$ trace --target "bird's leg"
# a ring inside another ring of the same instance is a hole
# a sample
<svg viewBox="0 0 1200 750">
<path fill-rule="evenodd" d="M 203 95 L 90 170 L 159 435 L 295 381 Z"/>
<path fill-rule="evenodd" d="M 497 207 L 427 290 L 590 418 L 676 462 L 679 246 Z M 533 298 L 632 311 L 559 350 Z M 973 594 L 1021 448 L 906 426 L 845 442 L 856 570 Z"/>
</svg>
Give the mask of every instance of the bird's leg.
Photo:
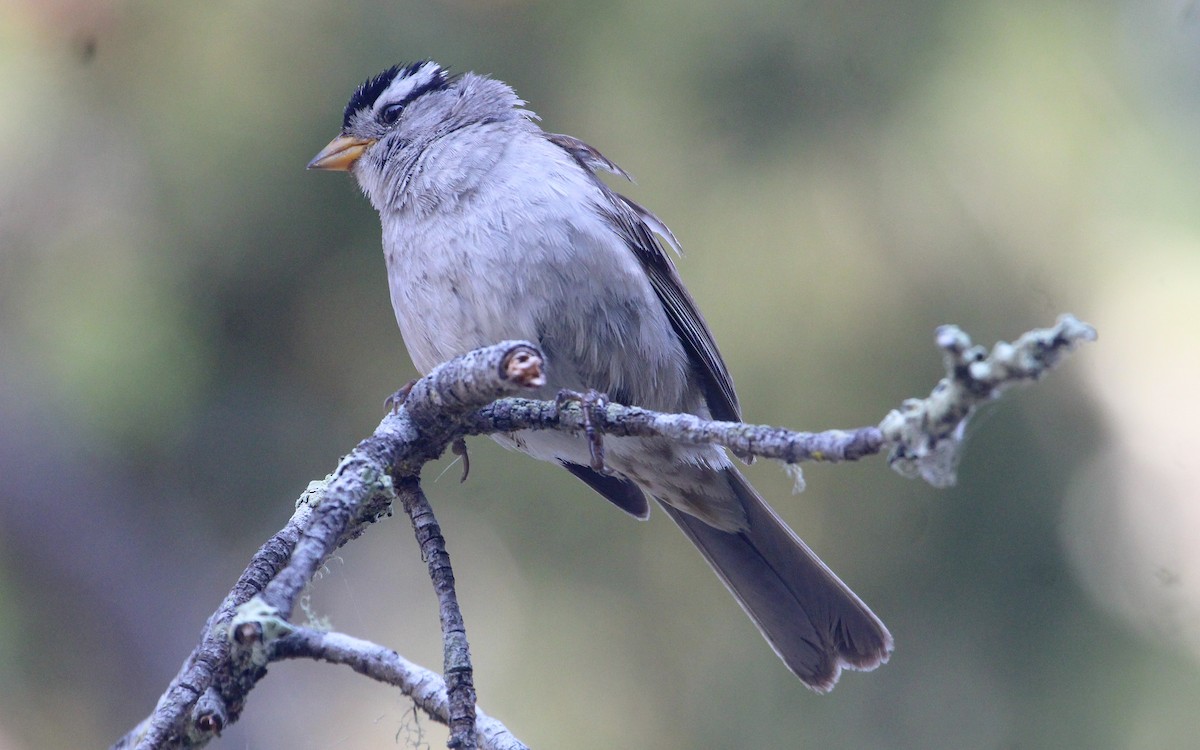
<svg viewBox="0 0 1200 750">
<path fill-rule="evenodd" d="M 601 421 L 600 416 L 608 403 L 607 395 L 590 388 L 584 393 L 563 389 L 556 396 L 556 407 L 560 409 L 566 404 L 572 401 L 578 402 L 580 406 L 583 426 L 589 448 L 592 470 L 607 475 L 609 472 L 605 465 L 603 435 L 597 428 L 597 423 Z"/>
<path fill-rule="evenodd" d="M 416 379 L 412 379 L 398 390 L 385 399 L 385 409 L 389 411 L 393 414 L 396 414 L 404 403 L 412 389 L 418 381 Z"/>
</svg>

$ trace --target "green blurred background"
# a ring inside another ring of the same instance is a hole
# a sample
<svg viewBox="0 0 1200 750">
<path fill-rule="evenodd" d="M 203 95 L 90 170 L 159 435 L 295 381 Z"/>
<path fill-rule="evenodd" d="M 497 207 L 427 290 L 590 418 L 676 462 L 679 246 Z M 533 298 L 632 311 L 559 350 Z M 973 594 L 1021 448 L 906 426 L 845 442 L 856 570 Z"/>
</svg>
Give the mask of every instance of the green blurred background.
<svg viewBox="0 0 1200 750">
<path fill-rule="evenodd" d="M 636 524 L 562 472 L 476 439 L 468 483 L 444 460 L 425 476 L 455 557 L 483 706 L 535 747 L 1156 748 L 1192 746 L 1200 732 L 1200 471 L 1192 442 L 1200 413 L 1200 7 L 1190 2 L 792 2 L 463 0 L 361 3 L 7 0 L 0 4 L 0 733 L 0 749 L 105 746 L 148 713 L 246 559 L 290 514 L 294 498 L 378 423 L 384 397 L 413 375 L 389 308 L 376 217 L 347 176 L 304 172 L 305 162 L 335 134 L 352 87 L 389 64 L 425 57 L 510 81 L 551 129 L 585 138 L 641 179 L 628 193 L 660 214 L 687 248 L 679 268 L 705 312 L 738 382 L 746 419 L 812 430 L 873 424 L 904 397 L 925 394 L 941 372 L 932 330 L 953 321 L 984 343 L 1014 336 L 1067 310 L 1097 325 L 1102 336 L 1043 384 L 1014 392 L 975 421 L 957 489 L 940 492 L 896 476 L 879 461 L 807 470 L 808 491 L 793 497 L 784 471 L 760 461 L 750 474 L 779 510 L 885 620 L 897 639 L 892 663 L 872 674 L 847 674 L 832 695 L 814 696 L 788 674 L 704 564 L 663 515 Z M 217 748 L 410 747 L 419 734 L 397 693 L 325 664 L 276 665 Z M 433 667 L 441 660 L 433 598 L 406 522 L 391 518 L 339 554 L 312 589 L 311 611 Z M 419 725 L 434 748 L 445 736 L 427 720 Z"/>
</svg>

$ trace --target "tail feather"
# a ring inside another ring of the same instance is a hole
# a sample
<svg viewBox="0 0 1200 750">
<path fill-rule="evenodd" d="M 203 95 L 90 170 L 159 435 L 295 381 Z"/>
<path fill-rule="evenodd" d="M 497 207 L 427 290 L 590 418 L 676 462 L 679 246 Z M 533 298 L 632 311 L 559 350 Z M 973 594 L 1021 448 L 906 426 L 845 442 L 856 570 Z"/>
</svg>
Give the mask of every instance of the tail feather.
<svg viewBox="0 0 1200 750">
<path fill-rule="evenodd" d="M 697 518 L 660 501 L 663 508 L 693 542 L 740 603 L 780 658 L 806 685 L 820 693 L 833 688 L 843 668 L 870 670 L 889 660 L 894 640 L 884 625 L 858 597 L 788 527 L 734 468 L 722 470 L 733 493 L 745 508 L 748 524 L 744 531 L 732 533 L 716 529 Z"/>
</svg>

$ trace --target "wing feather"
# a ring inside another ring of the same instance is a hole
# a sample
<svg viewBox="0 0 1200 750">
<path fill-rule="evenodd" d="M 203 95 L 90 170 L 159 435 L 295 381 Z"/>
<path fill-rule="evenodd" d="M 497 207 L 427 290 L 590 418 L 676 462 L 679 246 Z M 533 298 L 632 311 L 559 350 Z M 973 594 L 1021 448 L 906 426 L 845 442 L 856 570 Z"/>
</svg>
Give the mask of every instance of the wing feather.
<svg viewBox="0 0 1200 750">
<path fill-rule="evenodd" d="M 625 241 L 645 270 L 648 278 L 688 356 L 701 386 L 712 418 L 719 420 L 741 421 L 740 408 L 731 376 L 712 335 L 696 304 L 686 289 L 664 247 L 664 242 L 679 254 L 680 245 L 667 226 L 655 215 L 635 202 L 613 191 L 596 176 L 596 170 L 603 170 L 631 179 L 629 174 L 588 144 L 573 137 L 559 134 L 548 134 L 548 139 L 563 149 L 592 175 L 608 200 L 606 205 L 600 206 L 600 211 Z"/>
</svg>

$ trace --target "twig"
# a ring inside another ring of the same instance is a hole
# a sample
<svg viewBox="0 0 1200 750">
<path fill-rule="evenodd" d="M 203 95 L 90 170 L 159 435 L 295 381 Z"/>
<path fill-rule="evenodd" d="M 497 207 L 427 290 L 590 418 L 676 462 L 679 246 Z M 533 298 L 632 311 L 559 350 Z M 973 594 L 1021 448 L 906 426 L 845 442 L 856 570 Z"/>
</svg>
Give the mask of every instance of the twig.
<svg viewBox="0 0 1200 750">
<path fill-rule="evenodd" d="M 591 430 L 613 436 L 663 436 L 685 443 L 722 445 L 739 455 L 775 459 L 785 463 L 853 461 L 889 450 L 889 464 L 905 477 L 921 477 L 937 488 L 952 484 L 967 422 L 980 404 L 995 399 L 1010 386 L 1039 379 L 1081 343 L 1096 339 L 1095 329 L 1066 314 L 1052 328 L 1029 331 L 1011 344 L 999 341 L 990 351 L 972 344 L 968 336 L 953 325 L 938 328 L 937 343 L 943 349 L 946 374 L 926 399 L 908 399 L 875 427 L 819 432 L 799 432 L 767 425 L 712 421 L 686 414 L 667 414 L 611 403 L 585 413 L 579 401 L 547 402 L 516 398 L 499 400 L 467 416 L 467 434 L 489 434 L 498 431 L 565 429 L 576 431 Z"/>
<path fill-rule="evenodd" d="M 853 461 L 879 453 L 886 445 L 878 427 L 866 427 L 850 430 L 833 430 L 817 433 L 793 431 L 778 427 L 737 422 L 710 421 L 688 414 L 667 414 L 610 402 L 589 415 L 593 429 L 608 436 L 663 436 L 685 443 L 722 445 L 737 453 L 775 459 L 788 463 Z M 507 397 L 466 416 L 466 434 L 490 434 L 498 431 L 533 430 L 585 430 L 585 424 L 581 406 L 573 403 L 560 406 L 553 402 Z"/>
<path fill-rule="evenodd" d="M 941 488 L 953 485 L 962 451 L 966 425 L 979 405 L 997 398 L 1010 386 L 1040 379 L 1081 343 L 1094 341 L 1098 337 L 1094 328 L 1070 315 L 1061 315 L 1053 327 L 1026 332 L 1013 343 L 999 342 L 990 350 L 972 345 L 970 337 L 955 326 L 940 326 L 935 339 L 944 353 L 944 364 L 947 374 L 926 399 L 907 399 L 898 410 L 891 411 L 879 426 L 890 450 L 888 461 L 894 470 L 909 478 L 921 477 L 933 486 Z"/>
<path fill-rule="evenodd" d="M 474 734 L 476 696 L 469 648 L 463 619 L 456 594 L 454 576 L 442 533 L 427 499 L 416 480 L 409 480 L 397 487 L 397 495 L 410 519 L 438 599 L 444 651 L 444 672 L 448 696 L 448 724 L 451 734 L 448 747 L 464 750 L 474 750 L 477 746 Z"/>
<path fill-rule="evenodd" d="M 292 631 L 275 642 L 273 648 L 273 659 L 311 658 L 348 666 L 363 675 L 398 688 L 415 701 L 418 707 L 431 717 L 445 724 L 450 724 L 450 709 L 445 682 L 441 676 L 409 661 L 393 651 L 382 646 L 339 633 L 323 632 L 295 626 Z M 492 750 L 528 750 L 527 746 L 515 737 L 502 723 L 476 708 L 475 730 L 483 747 Z"/>
</svg>

